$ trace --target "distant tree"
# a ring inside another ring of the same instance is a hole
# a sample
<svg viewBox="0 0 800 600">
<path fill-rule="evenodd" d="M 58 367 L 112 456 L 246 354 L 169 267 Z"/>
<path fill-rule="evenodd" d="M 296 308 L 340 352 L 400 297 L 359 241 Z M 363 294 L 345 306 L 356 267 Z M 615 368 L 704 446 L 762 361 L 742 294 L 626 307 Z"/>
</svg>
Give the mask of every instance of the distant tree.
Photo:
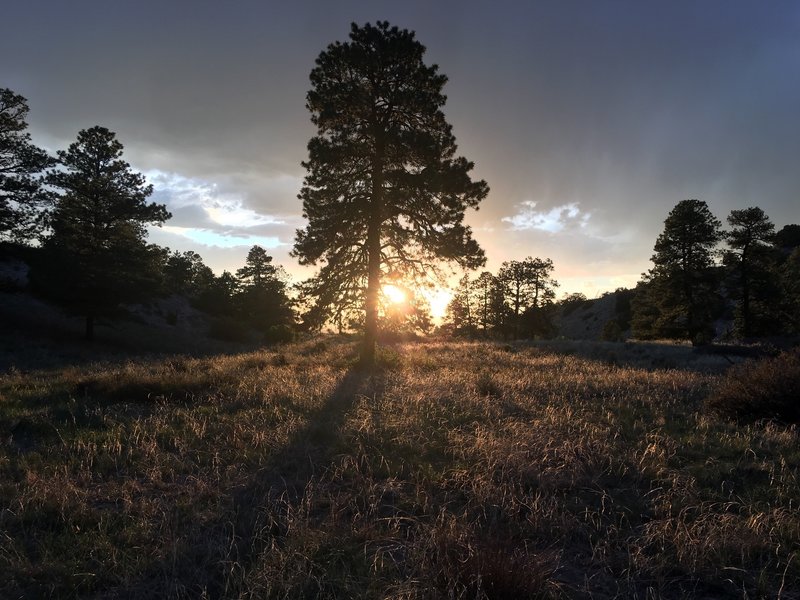
<svg viewBox="0 0 800 600">
<path fill-rule="evenodd" d="M 779 307 L 780 322 L 782 326 L 782 333 L 790 334 L 800 334 L 800 246 L 797 246 L 778 267 L 779 284 L 781 293 Z"/>
<path fill-rule="evenodd" d="M 644 273 L 634 289 L 631 301 L 631 326 L 632 334 L 635 338 L 644 340 L 662 338 L 679 338 L 684 334 L 682 329 L 675 324 L 676 320 L 670 312 L 662 311 L 659 300 L 659 296 L 655 287 L 650 273 Z"/>
<path fill-rule="evenodd" d="M 712 215 L 705 202 L 694 199 L 680 201 L 672 210 L 665 221 L 664 231 L 660 234 L 656 242 L 652 259 L 654 266 L 644 277 L 633 304 L 635 336 L 646 338 L 659 337 L 688 337 L 694 343 L 701 343 L 713 336 L 713 321 L 716 309 L 719 304 L 717 290 L 718 277 L 715 271 L 714 256 L 715 249 L 722 236 L 720 221 Z"/>
<path fill-rule="evenodd" d="M 777 271 L 780 293 L 780 301 L 778 305 L 779 322 L 781 326 L 781 333 L 800 334 L 800 225 L 790 223 L 777 232 L 775 236 L 775 245 L 778 251 L 777 260 Z"/>
<path fill-rule="evenodd" d="M 725 235 L 731 250 L 726 253 L 726 262 L 734 273 L 730 282 L 732 294 L 737 301 L 736 328 L 738 333 L 744 337 L 773 333 L 776 326 L 769 316 L 778 299 L 777 278 L 774 273 L 775 251 L 773 244 L 775 236 L 775 227 L 761 208 L 754 207 L 732 211 L 726 220 L 732 229 Z"/>
<path fill-rule="evenodd" d="M 579 305 L 587 301 L 588 299 L 586 295 L 580 292 L 574 292 L 565 295 L 559 302 L 562 305 L 570 305 L 575 304 Z"/>
<path fill-rule="evenodd" d="M 6 88 L 0 88 L 0 240 L 26 241 L 36 237 L 39 224 L 37 220 L 50 196 L 42 188 L 39 175 L 55 161 L 44 152 L 32 144 L 30 134 L 26 132 L 28 126 L 26 120 L 29 109 L 25 98 Z"/>
<path fill-rule="evenodd" d="M 505 337 L 511 333 L 509 326 L 511 314 L 509 306 L 506 302 L 505 293 L 502 284 L 496 276 L 493 278 L 489 296 L 489 325 L 494 332 Z"/>
<path fill-rule="evenodd" d="M 352 24 L 349 42 L 332 44 L 320 54 L 311 73 L 312 88 L 306 100 L 318 133 L 308 144 L 309 158 L 303 165 L 308 172 L 300 193 L 308 226 L 297 232 L 294 254 L 304 264 L 325 263 L 305 292 L 317 295 L 316 304 L 329 302 L 358 303 L 364 310 L 364 336 L 361 359 L 365 367 L 374 364 L 381 282 L 388 272 L 398 272 L 407 280 L 427 278 L 436 273 L 439 260 L 454 261 L 467 269 L 483 265 L 485 256 L 463 221 L 466 208 L 476 208 L 489 191 L 485 182 L 470 180 L 471 163 L 456 154 L 456 142 L 442 110 L 446 98 L 441 91 L 447 78 L 423 62 L 424 47 L 415 38 L 414 33 L 380 22 L 361 27 Z M 317 319 L 331 310 L 321 307 L 314 311 Z"/>
<path fill-rule="evenodd" d="M 567 316 L 588 302 L 588 300 L 584 293 L 576 292 L 567 295 L 558 302 L 562 310 L 562 315 Z"/>
<path fill-rule="evenodd" d="M 232 317 L 236 311 L 235 299 L 239 291 L 240 286 L 239 281 L 233 274 L 226 270 L 220 276 L 214 277 L 198 291 L 194 301 L 196 307 L 211 314 L 219 316 Z"/>
<path fill-rule="evenodd" d="M 272 264 L 273 258 L 261 247 L 257 245 L 251 248 L 246 258 L 245 266 L 237 270 L 236 275 L 239 281 L 238 302 L 244 319 L 264 332 L 272 326 L 291 324 L 293 318 L 291 304 L 287 294 L 287 284 L 288 276 L 283 268 Z"/>
<path fill-rule="evenodd" d="M 538 306 L 532 305 L 527 308 L 520 317 L 519 331 L 525 338 L 553 338 L 557 331 L 553 321 L 553 310 L 554 306 L 552 303 Z"/>
<path fill-rule="evenodd" d="M 475 280 L 472 284 L 472 290 L 476 300 L 475 304 L 477 308 L 477 321 L 485 337 L 488 334 L 494 320 L 493 315 L 493 291 L 496 287 L 496 278 L 489 271 L 483 271 Z"/>
<path fill-rule="evenodd" d="M 529 290 L 529 265 L 526 264 L 530 257 L 524 261 L 507 261 L 502 264 L 497 276 L 505 292 L 507 301 L 510 307 L 514 319 L 515 337 L 517 337 L 518 325 L 518 320 L 528 303 L 530 295 Z"/>
<path fill-rule="evenodd" d="M 448 304 L 446 312 L 446 320 L 453 325 L 453 332 L 457 335 L 464 335 L 471 336 L 475 334 L 477 330 L 477 308 L 475 305 L 475 299 L 472 282 L 470 279 L 469 274 L 465 273 L 460 280 L 456 288 L 453 296 Z"/>
<path fill-rule="evenodd" d="M 32 268 L 32 276 L 38 288 L 61 303 L 68 309 L 86 317 L 86 339 L 93 339 L 95 317 L 110 313 L 122 303 L 140 301 L 156 291 L 161 253 L 158 248 L 144 244 L 147 224 L 161 224 L 171 216 L 164 206 L 145 202 L 153 190 L 142 175 L 131 170 L 130 165 L 121 158 L 123 147 L 112 132 L 102 126 L 80 131 L 77 140 L 65 151 L 58 151 L 60 168 L 49 173 L 46 181 L 62 191 L 57 197 L 50 224 L 53 232 L 43 243 L 40 261 Z"/>
<path fill-rule="evenodd" d="M 282 268 L 272 264 L 273 258 L 267 254 L 266 250 L 260 246 L 256 245 L 249 250 L 246 259 L 245 266 L 237 270 L 236 275 L 243 287 L 261 287 L 277 278 Z"/>
<path fill-rule="evenodd" d="M 424 334 L 430 333 L 434 329 L 433 319 L 431 312 L 430 304 L 421 294 L 415 294 L 409 301 L 409 309 L 406 321 L 411 332 L 420 332 Z"/>
<path fill-rule="evenodd" d="M 635 290 L 619 287 L 614 291 L 615 299 L 615 305 L 614 309 L 615 315 L 615 320 L 623 333 L 631 328 L 632 310 L 631 304 L 635 294 Z"/>
<path fill-rule="evenodd" d="M 522 261 L 507 261 L 502 264 L 497 277 L 505 291 L 506 300 L 511 309 L 514 332 L 514 338 L 519 337 L 521 318 L 523 313 L 530 308 L 541 309 L 551 304 L 555 297 L 555 289 L 560 284 L 552 278 L 554 266 L 550 258 L 545 259 L 528 257 Z"/>
<path fill-rule="evenodd" d="M 777 248 L 783 251 L 788 255 L 790 253 L 796 248 L 800 247 L 800 225 L 796 224 L 790 224 L 785 226 L 779 231 L 775 235 L 774 243 Z"/>
<path fill-rule="evenodd" d="M 176 251 L 167 255 L 163 269 L 164 289 L 168 294 L 181 294 L 193 299 L 203 293 L 212 283 L 214 279 L 213 271 L 204 263 L 201 256 L 195 252 L 190 250 L 183 253 Z"/>
<path fill-rule="evenodd" d="M 601 339 L 606 341 L 618 342 L 624 340 L 623 331 L 617 320 L 613 319 L 606 322 L 601 333 Z"/>
</svg>

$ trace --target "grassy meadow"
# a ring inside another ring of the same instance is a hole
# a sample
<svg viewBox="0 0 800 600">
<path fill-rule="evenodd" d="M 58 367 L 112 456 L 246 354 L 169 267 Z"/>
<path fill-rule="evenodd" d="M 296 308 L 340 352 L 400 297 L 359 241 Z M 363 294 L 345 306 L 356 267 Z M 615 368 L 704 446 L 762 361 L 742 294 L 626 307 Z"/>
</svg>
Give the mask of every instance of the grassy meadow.
<svg viewBox="0 0 800 600">
<path fill-rule="evenodd" d="M 714 357 L 696 359 L 687 348 L 661 350 L 628 344 L 557 344 L 525 345 L 430 341 L 381 348 L 379 369 L 372 373 L 357 371 L 355 343 L 330 337 L 248 353 L 199 358 L 177 356 L 5 372 L 0 383 L 0 598 L 782 598 L 800 598 L 800 444 L 797 427 L 765 422 L 735 424 L 707 412 L 705 402 L 723 380 L 724 364 Z"/>
</svg>

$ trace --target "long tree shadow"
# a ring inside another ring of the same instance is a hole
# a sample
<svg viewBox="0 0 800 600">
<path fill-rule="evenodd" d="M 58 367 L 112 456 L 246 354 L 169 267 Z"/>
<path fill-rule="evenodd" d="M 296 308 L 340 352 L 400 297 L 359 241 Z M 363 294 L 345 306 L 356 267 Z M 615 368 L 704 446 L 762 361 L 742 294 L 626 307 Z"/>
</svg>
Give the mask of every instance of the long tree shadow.
<svg viewBox="0 0 800 600">
<path fill-rule="evenodd" d="M 301 505 L 309 485 L 331 467 L 341 446 L 342 431 L 349 413 L 356 406 L 358 397 L 383 395 L 386 377 L 379 372 L 366 372 L 353 368 L 347 372 L 324 403 L 309 416 L 307 425 L 297 431 L 283 447 L 273 453 L 264 467 L 260 469 L 247 485 L 232 494 L 232 511 L 226 511 L 226 522 L 217 521 L 188 533 L 180 545 L 177 555 L 161 566 L 158 574 L 150 573 L 163 582 L 156 589 L 147 589 L 154 597 L 178 596 L 216 598 L 237 597 L 244 579 L 262 553 L 272 545 L 284 543 L 289 527 L 289 515 Z M 132 592 L 137 597 L 143 597 L 141 586 Z"/>
<path fill-rule="evenodd" d="M 286 445 L 272 455 L 267 466 L 263 468 L 248 486 L 235 495 L 236 512 L 239 516 L 236 534 L 244 543 L 252 533 L 255 525 L 246 516 L 264 506 L 265 501 L 281 498 L 283 502 L 296 503 L 300 501 L 308 484 L 329 466 L 333 458 L 347 414 L 355 406 L 357 397 L 364 395 L 382 394 L 383 388 L 383 378 L 378 374 L 351 369 L 345 375 L 323 405 L 310 415 L 307 426 L 294 434 Z"/>
</svg>

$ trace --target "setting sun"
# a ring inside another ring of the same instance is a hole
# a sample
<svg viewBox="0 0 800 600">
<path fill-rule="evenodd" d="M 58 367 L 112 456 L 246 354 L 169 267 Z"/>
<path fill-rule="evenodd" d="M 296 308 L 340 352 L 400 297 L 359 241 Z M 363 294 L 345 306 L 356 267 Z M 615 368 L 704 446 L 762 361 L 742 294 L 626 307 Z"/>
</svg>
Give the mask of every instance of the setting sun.
<svg viewBox="0 0 800 600">
<path fill-rule="evenodd" d="M 405 291 L 399 287 L 391 284 L 384 284 L 382 287 L 384 297 L 390 302 L 394 304 L 403 304 L 407 299 L 407 295 Z"/>
</svg>

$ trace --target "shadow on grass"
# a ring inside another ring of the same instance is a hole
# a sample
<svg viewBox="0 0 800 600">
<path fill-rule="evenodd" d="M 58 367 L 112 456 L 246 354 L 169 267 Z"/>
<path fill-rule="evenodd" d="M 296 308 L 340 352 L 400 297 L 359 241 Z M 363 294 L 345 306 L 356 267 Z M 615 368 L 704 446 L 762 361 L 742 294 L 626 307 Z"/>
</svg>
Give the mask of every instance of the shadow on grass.
<svg viewBox="0 0 800 600">
<path fill-rule="evenodd" d="M 222 514 L 224 522 L 218 518 L 202 525 L 194 521 L 190 531 L 183 532 L 175 552 L 152 567 L 142 580 L 123 590 L 113 590 L 125 597 L 200 597 L 215 598 L 238 597 L 239 588 L 261 553 L 271 546 L 283 544 L 289 530 L 291 513 L 300 508 L 309 485 L 328 470 L 342 448 L 342 430 L 348 415 L 362 395 L 379 396 L 384 392 L 385 378 L 380 371 L 367 372 L 352 367 L 321 406 L 309 416 L 307 425 L 295 433 L 286 444 L 271 455 L 266 466 L 256 473 L 245 487 L 234 491 L 229 497 L 232 506 Z"/>
</svg>

